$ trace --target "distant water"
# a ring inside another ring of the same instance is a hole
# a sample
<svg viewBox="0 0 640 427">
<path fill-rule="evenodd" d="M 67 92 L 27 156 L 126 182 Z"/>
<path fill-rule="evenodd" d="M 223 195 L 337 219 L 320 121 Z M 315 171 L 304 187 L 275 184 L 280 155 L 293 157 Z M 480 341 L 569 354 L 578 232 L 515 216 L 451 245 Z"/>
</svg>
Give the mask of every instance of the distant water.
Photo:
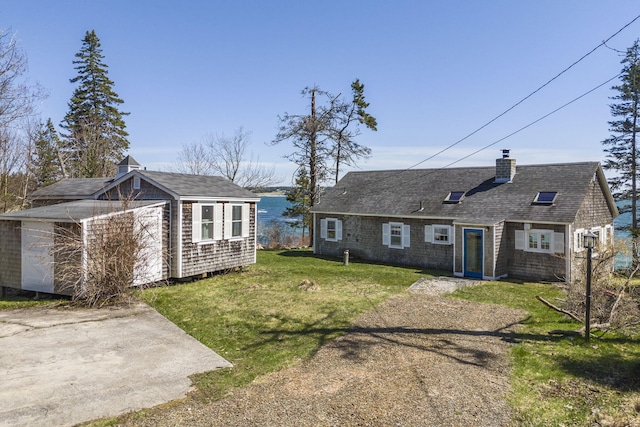
<svg viewBox="0 0 640 427">
<path fill-rule="evenodd" d="M 287 201 L 285 196 L 261 196 L 261 200 L 258 204 L 257 222 L 258 226 L 258 242 L 263 245 L 269 245 L 268 238 L 264 235 L 265 228 L 273 221 L 286 225 L 295 221 L 296 219 L 283 216 L 283 212 L 293 205 Z M 631 213 L 624 213 L 614 219 L 615 233 L 616 240 L 629 239 L 629 233 L 620 229 L 620 227 L 631 224 Z M 284 229 L 286 233 L 297 237 L 301 236 L 302 230 L 287 226 Z M 616 267 L 621 268 L 627 265 L 629 260 L 624 257 L 619 256 L 616 260 Z M 616 202 L 619 208 L 624 206 L 629 202 Z"/>
<path fill-rule="evenodd" d="M 290 235 L 296 237 L 300 237 L 302 233 L 301 228 L 294 228 L 289 225 L 300 219 L 282 216 L 284 211 L 293 205 L 287 201 L 285 196 L 261 196 L 261 200 L 258 203 L 257 223 L 258 229 L 258 243 L 266 246 L 270 243 L 265 233 L 265 229 L 274 221 L 285 226 L 283 229 L 286 235 Z"/>
<path fill-rule="evenodd" d="M 614 236 L 617 241 L 623 240 L 630 241 L 630 235 L 628 231 L 622 230 L 619 228 L 631 225 L 632 220 L 632 216 L 630 211 L 625 213 L 621 214 L 616 218 L 614 220 Z M 615 268 L 624 268 L 629 266 L 631 260 L 629 256 L 617 254 L 615 260 Z M 620 201 L 615 203 L 619 209 L 630 204 L 630 201 Z"/>
</svg>

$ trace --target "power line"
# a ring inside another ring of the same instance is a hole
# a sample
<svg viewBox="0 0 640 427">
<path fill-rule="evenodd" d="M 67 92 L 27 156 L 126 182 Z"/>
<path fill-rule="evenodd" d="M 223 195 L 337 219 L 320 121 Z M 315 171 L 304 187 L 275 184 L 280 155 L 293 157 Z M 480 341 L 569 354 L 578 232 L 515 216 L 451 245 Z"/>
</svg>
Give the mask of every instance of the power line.
<svg viewBox="0 0 640 427">
<path fill-rule="evenodd" d="M 599 44 L 552 78 L 504 111 L 486 123 L 465 136 L 436 153 L 406 169 L 412 169 L 424 163 L 445 152 L 474 135 L 494 122 L 518 106 L 544 88 L 557 79 L 572 68 L 590 55 L 602 46 L 606 46 L 607 42 L 616 36 L 640 18 L 639 14 L 636 17 L 613 34 Z M 587 92 L 584 96 L 591 92 Z"/>
<path fill-rule="evenodd" d="M 503 141 L 520 132 L 541 121 L 591 93 L 605 85 L 616 79 L 622 75 L 622 72 L 586 92 L 548 113 L 535 120 L 500 139 L 477 150 L 472 153 L 457 160 L 443 167 L 443 169 L 455 164 L 472 156 Z"/>
<path fill-rule="evenodd" d="M 428 175 L 447 168 L 462 161 L 483 151 L 511 137 L 528 128 L 552 115 L 577 101 L 616 79 L 620 77 L 623 73 L 620 73 L 615 76 L 587 91 L 548 113 L 525 125 L 505 136 L 471 153 L 446 165 L 439 168 L 426 170 L 425 173 L 409 181 L 403 182 L 402 185 L 404 186 L 412 182 L 424 179 Z M 400 173 L 407 171 L 410 169 L 406 169 L 398 172 Z"/>
</svg>

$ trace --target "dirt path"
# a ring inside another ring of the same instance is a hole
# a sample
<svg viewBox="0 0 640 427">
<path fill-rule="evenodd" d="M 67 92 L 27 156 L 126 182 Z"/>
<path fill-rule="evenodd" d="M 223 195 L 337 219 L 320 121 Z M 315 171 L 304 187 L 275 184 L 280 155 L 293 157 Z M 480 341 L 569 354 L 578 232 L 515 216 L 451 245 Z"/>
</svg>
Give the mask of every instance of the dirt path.
<svg viewBox="0 0 640 427">
<path fill-rule="evenodd" d="M 503 307 L 467 302 L 433 295 L 409 293 L 395 297 L 358 319 L 352 331 L 320 349 L 314 357 L 298 366 L 262 377 L 225 400 L 204 404 L 191 401 L 160 411 L 152 411 L 145 417 L 128 421 L 126 425 L 145 426 L 473 426 L 504 426 L 509 424 L 510 416 L 504 397 L 508 390 L 508 341 L 515 324 L 523 317 L 523 312 Z"/>
</svg>

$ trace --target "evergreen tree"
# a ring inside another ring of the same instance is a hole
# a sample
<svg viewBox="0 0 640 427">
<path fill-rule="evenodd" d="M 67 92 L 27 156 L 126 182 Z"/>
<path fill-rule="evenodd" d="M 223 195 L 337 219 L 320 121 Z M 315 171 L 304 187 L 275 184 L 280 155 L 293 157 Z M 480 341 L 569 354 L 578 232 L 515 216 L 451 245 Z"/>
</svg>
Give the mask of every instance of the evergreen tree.
<svg viewBox="0 0 640 427">
<path fill-rule="evenodd" d="M 312 216 L 310 212 L 311 202 L 310 204 L 311 196 L 309 192 L 309 186 L 310 178 L 305 168 L 299 168 L 296 176 L 295 185 L 290 188 L 285 194 L 286 200 L 293 205 L 287 208 L 281 215 L 292 218 L 302 218 L 298 221 L 291 223 L 294 228 L 302 228 L 303 231 L 302 236 L 303 242 L 305 235 L 305 229 L 312 229 L 311 225 L 312 221 Z"/>
<path fill-rule="evenodd" d="M 286 141 L 291 141 L 296 151 L 284 157 L 295 163 L 300 171 L 304 170 L 308 178 L 304 183 L 305 202 L 309 211 L 318 201 L 321 185 L 334 172 L 337 181 L 342 166 L 347 165 L 354 166 L 357 159 L 370 156 L 371 149 L 356 143 L 354 139 L 359 135 L 359 125 L 361 124 L 374 131 L 378 128 L 376 119 L 365 111 L 368 106 L 364 99 L 364 85 L 356 79 L 352 84 L 353 98 L 348 102 L 339 95 L 335 96 L 316 87 L 306 88 L 302 91 L 302 95 L 310 99 L 309 114 L 295 115 L 286 113 L 280 119 L 279 130 L 272 144 L 276 144 Z M 310 243 L 313 244 L 313 224 L 309 221 Z M 300 180 L 298 175 L 295 186 Z"/>
<path fill-rule="evenodd" d="M 118 106 L 124 102 L 113 90 L 114 83 L 108 77 L 107 65 L 102 62 L 103 56 L 100 42 L 94 30 L 86 33 L 81 50 L 74 56 L 79 59 L 72 61 L 78 73 L 70 82 L 78 84 L 68 105 L 69 109 L 61 125 L 66 131 L 65 137 L 70 154 L 68 169 L 72 177 L 100 177 L 111 176 L 115 173 L 116 165 L 129 147 L 123 116 L 130 114 L 119 111 Z"/>
<path fill-rule="evenodd" d="M 614 197 L 619 200 L 630 200 L 629 206 L 620 210 L 624 212 L 631 212 L 632 220 L 629 230 L 632 236 L 632 243 L 633 265 L 637 265 L 640 260 L 638 253 L 640 237 L 640 230 L 638 226 L 638 168 L 639 156 L 636 137 L 639 131 L 640 101 L 640 41 L 636 40 L 632 46 L 628 48 L 625 56 L 621 62 L 623 66 L 620 84 L 611 88 L 619 92 L 616 96 L 610 97 L 617 102 L 610 105 L 611 114 L 616 119 L 609 122 L 609 129 L 612 134 L 609 138 L 603 141 L 607 155 L 604 165 L 604 169 L 617 171 L 609 181 Z"/>
<path fill-rule="evenodd" d="M 32 161 L 37 188 L 43 187 L 52 184 L 56 182 L 64 177 L 63 163 L 60 161 L 62 154 L 61 150 L 62 143 L 54 126 L 50 118 L 39 132 L 35 141 L 35 157 Z"/>
<path fill-rule="evenodd" d="M 365 111 L 370 104 L 365 101 L 364 94 L 364 84 L 360 83 L 358 78 L 351 85 L 353 98 L 351 102 L 342 101 L 336 102 L 336 111 L 333 115 L 334 126 L 332 126 L 333 131 L 331 155 L 334 161 L 335 184 L 338 182 L 341 168 L 345 166 L 355 166 L 356 161 L 360 158 L 368 158 L 371 154 L 371 149 L 356 142 L 355 139 L 360 133 L 358 124 L 362 124 L 373 131 L 377 131 L 377 122 L 375 118 Z"/>
</svg>

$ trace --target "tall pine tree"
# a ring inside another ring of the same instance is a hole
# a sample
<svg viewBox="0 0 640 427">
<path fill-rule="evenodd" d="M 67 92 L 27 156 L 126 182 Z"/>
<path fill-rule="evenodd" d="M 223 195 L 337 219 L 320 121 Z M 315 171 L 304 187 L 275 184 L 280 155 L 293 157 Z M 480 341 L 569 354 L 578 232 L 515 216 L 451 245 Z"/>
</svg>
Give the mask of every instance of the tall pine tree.
<svg viewBox="0 0 640 427">
<path fill-rule="evenodd" d="M 636 40 L 632 46 L 628 48 L 625 56 L 622 61 L 621 84 L 612 88 L 619 93 L 611 98 L 617 102 L 610 105 L 611 114 L 616 119 L 609 122 L 609 129 L 612 134 L 609 138 L 603 141 L 607 155 L 604 165 L 604 169 L 616 171 L 616 173 L 609 181 L 614 197 L 619 200 L 626 200 L 631 203 L 620 211 L 631 212 L 632 220 L 629 230 L 632 236 L 632 250 L 634 267 L 640 262 L 638 251 L 640 247 L 640 230 L 638 226 L 638 176 L 639 156 L 637 141 L 637 135 L 639 131 L 640 101 L 640 41 Z"/>
<path fill-rule="evenodd" d="M 69 109 L 61 125 L 65 132 L 66 146 L 69 151 L 69 163 L 66 167 L 71 177 L 103 177 L 115 175 L 117 161 L 121 160 L 129 146 L 128 135 L 123 117 L 128 114 L 119 110 L 119 105 L 124 102 L 113 90 L 114 83 L 108 77 L 107 65 L 103 63 L 101 44 L 94 30 L 86 32 L 81 50 L 74 56 L 78 59 L 73 62 L 78 75 L 69 81 L 78 84 L 68 105 Z"/>
</svg>

